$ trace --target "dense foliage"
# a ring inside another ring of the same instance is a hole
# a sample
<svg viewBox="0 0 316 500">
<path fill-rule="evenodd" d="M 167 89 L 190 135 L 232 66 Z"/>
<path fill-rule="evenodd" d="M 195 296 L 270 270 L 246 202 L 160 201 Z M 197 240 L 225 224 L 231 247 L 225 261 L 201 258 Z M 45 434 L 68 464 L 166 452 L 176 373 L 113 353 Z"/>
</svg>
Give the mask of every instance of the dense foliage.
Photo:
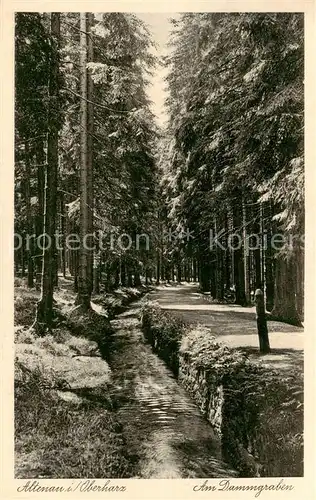
<svg viewBox="0 0 316 500">
<path fill-rule="evenodd" d="M 155 216 L 156 178 L 155 145 L 158 132 L 146 92 L 150 72 L 156 62 L 150 51 L 153 42 L 146 27 L 135 15 L 119 13 L 87 15 L 89 22 L 85 36 L 91 42 L 90 49 L 83 45 L 80 15 L 75 13 L 47 14 L 32 14 L 18 13 L 16 20 L 16 231 L 23 239 L 23 244 L 16 252 L 16 270 L 24 275 L 27 266 L 28 286 L 34 286 L 34 281 L 46 291 L 45 284 L 52 279 L 57 286 L 57 271 L 74 275 L 76 288 L 81 286 L 79 276 L 82 271 L 80 252 L 74 244 L 70 250 L 66 243 L 68 235 L 80 233 L 82 222 L 82 208 L 79 201 L 84 189 L 81 178 L 83 146 L 89 151 L 87 163 L 90 197 L 88 217 L 92 218 L 89 228 L 95 233 L 94 259 L 90 254 L 88 263 L 89 293 L 122 285 L 140 285 L 140 274 L 150 274 L 153 254 L 145 250 L 144 238 L 136 247 L 136 234 L 149 233 Z M 50 258 L 48 272 L 45 266 L 47 258 L 32 238 L 28 241 L 28 235 L 40 236 L 44 231 L 52 238 L 55 228 L 59 236 Z M 82 114 L 86 112 L 81 103 L 87 104 L 90 121 L 82 138 Z M 82 76 L 88 73 L 89 95 L 82 94 Z M 84 69 L 82 66 L 82 52 L 90 50 Z M 51 149 L 59 155 L 54 158 L 49 159 Z M 40 316 L 43 321 L 49 321 L 49 317 Z M 124 233 L 127 238 L 116 241 Z M 48 276 L 52 268 L 53 278 Z M 57 175 L 51 174 L 55 167 Z"/>
<path fill-rule="evenodd" d="M 303 72 L 304 68 L 303 19 L 302 14 L 282 13 L 185 13 L 172 22 L 169 52 L 164 61 L 169 71 L 167 76 L 169 120 L 165 128 L 157 129 L 147 94 L 147 86 L 156 61 L 152 53 L 153 42 L 146 26 L 136 15 L 124 13 L 87 14 L 85 19 L 78 13 L 45 14 L 19 13 L 16 17 L 16 231 L 22 236 L 23 245 L 16 253 L 16 271 L 24 276 L 27 265 L 28 286 L 44 284 L 44 299 L 49 280 L 57 284 L 58 270 L 72 275 L 79 292 L 89 306 L 91 293 L 126 285 L 140 285 L 142 275 L 148 280 L 194 280 L 216 300 L 233 300 L 243 305 L 249 304 L 256 287 L 264 289 L 267 308 L 280 318 L 296 323 L 303 319 L 303 263 L 304 207 Z M 95 233 L 95 250 L 86 254 L 67 248 L 66 239 L 71 233 L 85 235 L 89 229 Z M 26 235 L 55 231 L 60 232 L 59 246 L 47 256 Z M 272 244 L 276 235 L 279 244 Z"/>
<path fill-rule="evenodd" d="M 236 288 L 236 301 L 242 303 L 250 302 L 250 292 L 259 287 L 266 287 L 267 301 L 276 314 L 295 321 L 302 315 L 302 247 L 298 239 L 304 232 L 303 94 L 303 16 L 299 14 L 233 14 L 187 13 L 174 23 L 171 45 L 171 54 L 165 59 L 169 69 L 169 119 L 161 163 L 164 179 L 162 185 L 168 201 L 168 218 L 175 231 L 187 226 L 194 234 L 190 245 L 179 245 L 171 250 L 177 255 L 179 265 L 187 258 L 196 257 L 200 268 L 200 283 L 205 291 L 211 290 L 213 296 L 221 300 L 233 284 Z M 282 233 L 286 242 L 278 252 L 268 244 L 264 250 L 247 248 L 247 238 L 249 234 L 257 235 L 262 247 L 265 233 L 269 242 L 275 233 Z M 229 236 L 236 233 L 242 238 L 242 246 L 234 252 L 227 243 Z M 209 230 L 219 235 L 224 251 L 219 245 L 209 246 Z M 279 280 L 276 268 L 282 264 L 282 280 Z M 295 238 L 292 246 L 290 236 Z M 275 275 L 278 282 L 274 288 Z"/>
</svg>

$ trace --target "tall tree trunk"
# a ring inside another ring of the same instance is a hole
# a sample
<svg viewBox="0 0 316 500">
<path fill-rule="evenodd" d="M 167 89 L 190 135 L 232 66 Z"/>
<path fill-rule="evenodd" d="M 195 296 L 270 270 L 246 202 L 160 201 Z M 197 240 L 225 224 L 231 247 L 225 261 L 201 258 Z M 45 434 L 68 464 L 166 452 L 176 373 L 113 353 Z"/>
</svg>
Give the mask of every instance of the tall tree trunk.
<svg viewBox="0 0 316 500">
<path fill-rule="evenodd" d="M 147 265 L 145 268 L 145 285 L 148 285 L 149 283 L 149 273 Z"/>
<path fill-rule="evenodd" d="M 79 287 L 79 251 L 77 250 L 73 250 L 74 264 L 74 292 L 77 293 L 78 293 Z"/>
<path fill-rule="evenodd" d="M 199 278 L 200 286 L 202 292 L 209 292 L 210 290 L 210 275 L 211 271 L 210 264 L 209 260 L 210 260 L 208 255 L 202 255 L 200 261 L 200 274 Z"/>
<path fill-rule="evenodd" d="M 60 13 L 51 13 L 51 35 L 52 45 L 49 84 L 49 96 L 48 131 L 47 154 L 47 164 L 45 184 L 44 230 L 44 231 L 51 239 L 51 244 L 43 245 L 43 258 L 41 293 L 41 297 L 37 309 L 37 316 L 35 325 L 42 334 L 46 329 L 51 330 L 53 321 L 54 264 L 56 259 L 56 246 L 55 237 L 57 192 L 58 154 L 59 107 L 59 50 L 60 28 Z"/>
<path fill-rule="evenodd" d="M 94 257 L 93 277 L 93 293 L 95 294 L 99 294 L 100 292 L 100 282 L 99 277 L 100 279 L 99 264 L 99 257 L 95 252 Z"/>
<path fill-rule="evenodd" d="M 238 237 L 238 242 L 232 240 L 233 256 L 233 260 L 234 266 L 233 270 L 235 286 L 236 290 L 235 297 L 235 303 L 243 306 L 246 304 L 245 291 L 245 286 L 244 263 L 244 255 L 243 248 L 240 248 L 240 242 Z M 233 212 L 233 228 L 239 228 L 242 224 L 242 214 L 239 206 L 235 205 Z"/>
<path fill-rule="evenodd" d="M 37 193 L 38 201 L 36 221 L 36 233 L 37 241 L 44 232 L 44 199 L 45 179 L 46 157 L 45 159 L 44 144 L 42 138 L 37 144 L 36 152 L 37 172 Z M 42 274 L 42 256 L 39 248 L 37 245 L 36 252 L 36 284 L 37 288 L 41 288 Z"/>
<path fill-rule="evenodd" d="M 134 286 L 137 287 L 141 285 L 140 272 L 138 265 L 135 269 L 134 276 Z"/>
<path fill-rule="evenodd" d="M 160 281 L 160 253 L 158 249 L 156 256 L 156 284 L 159 285 Z"/>
<path fill-rule="evenodd" d="M 162 253 L 161 254 L 161 262 L 160 266 L 161 274 L 161 280 L 164 281 L 165 279 L 165 266 L 164 257 Z"/>
<path fill-rule="evenodd" d="M 101 256 L 98 244 L 98 249 L 94 252 L 93 267 L 93 293 L 95 294 L 99 294 L 100 292 L 100 266 Z M 99 241 L 98 239 L 98 243 L 99 245 Z"/>
<path fill-rule="evenodd" d="M 216 246 L 216 251 L 215 249 L 216 258 L 215 256 L 216 262 L 216 298 L 220 300 L 224 299 L 224 293 L 223 272 L 223 250 L 218 246 Z M 215 234 L 218 234 L 218 225 L 216 217 L 214 221 L 214 226 Z"/>
<path fill-rule="evenodd" d="M 177 282 L 180 283 L 181 283 L 182 279 L 182 269 L 181 262 L 178 262 L 177 265 Z"/>
<path fill-rule="evenodd" d="M 217 298 L 217 282 L 216 275 L 217 277 L 216 266 L 216 262 L 214 252 L 212 252 L 211 257 L 211 261 L 209 273 L 210 284 L 209 288 L 212 298 L 215 299 Z"/>
<path fill-rule="evenodd" d="M 120 265 L 118 260 L 116 260 L 113 265 L 114 284 L 114 289 L 116 289 L 119 287 L 120 281 Z"/>
<path fill-rule="evenodd" d="M 271 244 L 272 233 L 272 229 L 271 220 L 273 214 L 271 205 L 267 210 L 268 214 L 268 223 L 267 232 L 265 236 L 266 240 L 265 263 L 265 268 L 266 290 L 266 309 L 270 312 L 272 311 L 274 304 L 275 282 L 275 272 L 274 251 Z"/>
<path fill-rule="evenodd" d="M 249 254 L 247 228 L 247 217 L 245 201 L 243 196 L 242 201 L 242 216 L 243 238 L 243 254 L 244 276 L 244 282 L 245 298 L 246 304 L 250 304 L 250 300 L 249 277 Z"/>
<path fill-rule="evenodd" d="M 301 322 L 296 308 L 295 287 L 296 278 L 295 265 L 292 259 L 287 261 L 283 257 L 279 256 L 276 260 L 276 269 L 275 292 L 275 303 L 272 311 L 272 315 L 282 320 L 298 326 Z"/>
<path fill-rule="evenodd" d="M 229 293 L 231 284 L 231 251 L 227 244 L 227 236 L 229 232 L 229 213 L 225 213 L 225 230 L 226 236 L 225 240 L 226 248 L 223 258 L 224 268 L 224 273 L 223 271 L 224 277 L 223 277 L 225 284 L 225 288 L 228 293 Z"/>
<path fill-rule="evenodd" d="M 244 306 L 247 304 L 245 293 L 245 283 L 244 268 L 244 264 L 243 253 L 241 249 L 234 250 L 234 268 L 235 284 L 236 290 L 235 303 Z"/>
<path fill-rule="evenodd" d="M 27 270 L 28 268 L 27 277 L 27 284 L 28 288 L 34 288 L 34 271 L 33 260 L 34 246 L 33 227 L 31 209 L 31 190 L 30 186 L 31 172 L 30 157 L 29 144 L 27 140 L 25 143 L 25 192 L 26 214 L 27 238 Z"/>
<path fill-rule="evenodd" d="M 88 180 L 87 187 L 89 203 L 88 209 L 89 225 L 89 232 L 93 235 L 94 225 L 93 215 L 94 209 L 93 175 L 93 143 L 94 121 L 93 96 L 93 82 L 90 69 L 87 71 L 87 96 L 88 100 L 87 105 L 87 158 Z M 87 63 L 92 62 L 94 57 L 93 52 L 93 39 L 91 35 L 91 27 L 93 26 L 94 18 L 94 13 L 87 13 L 87 29 L 88 33 L 87 40 Z M 91 290 L 93 289 L 93 274 L 94 256 L 93 258 L 94 251 L 90 250 L 88 256 L 88 278 Z"/>
<path fill-rule="evenodd" d="M 21 254 L 21 277 L 24 278 L 25 276 L 25 234 L 23 234 L 22 237 Z"/>
<path fill-rule="evenodd" d="M 127 268 L 127 286 L 129 287 L 133 287 L 133 276 L 130 263 L 129 261 Z"/>
<path fill-rule="evenodd" d="M 264 294 L 264 298 L 266 299 L 266 289 L 265 268 L 265 260 L 264 241 L 264 226 L 265 228 L 263 213 L 264 213 L 263 209 L 263 205 L 264 204 L 260 203 L 260 252 L 261 274 L 261 288 Z"/>
<path fill-rule="evenodd" d="M 260 221 L 253 224 L 253 234 L 257 235 L 256 241 L 250 242 L 253 249 L 254 276 L 254 285 L 255 289 L 261 289 L 264 294 L 264 289 L 262 277 L 262 254 L 261 221 L 261 216 Z M 259 243 L 259 245 L 256 244 Z"/>
<path fill-rule="evenodd" d="M 171 276 L 170 273 L 171 269 L 171 265 L 169 261 L 169 260 L 166 259 L 166 277 L 167 283 L 170 283 Z"/>
<path fill-rule="evenodd" d="M 65 239 L 66 235 L 65 226 L 66 226 L 65 221 L 65 216 L 66 218 L 65 212 L 64 195 L 63 191 L 59 191 L 60 211 L 60 219 L 61 241 L 61 249 L 60 251 L 61 269 L 64 279 L 66 276 L 66 250 Z"/>
<path fill-rule="evenodd" d="M 121 270 L 120 268 L 120 273 L 121 279 L 120 277 L 121 284 L 124 288 L 126 285 L 126 266 L 124 256 L 121 260 L 121 265 L 120 263 Z"/>
<path fill-rule="evenodd" d="M 111 264 L 109 260 L 106 260 L 105 263 L 105 279 L 104 288 L 107 293 L 111 288 L 112 285 L 111 280 Z"/>
<path fill-rule="evenodd" d="M 184 281 L 187 282 L 188 282 L 188 270 L 187 259 L 185 258 L 183 266 L 184 271 L 183 275 L 184 273 Z"/>
<path fill-rule="evenodd" d="M 87 70 L 88 56 L 88 39 L 90 31 L 90 17 L 85 13 L 80 13 L 80 93 L 81 97 L 80 104 L 80 246 L 78 294 L 76 303 L 81 305 L 84 310 L 90 309 L 92 286 L 91 280 L 92 276 L 92 252 L 91 245 L 93 242 L 91 222 L 92 218 L 91 212 L 92 208 L 92 187 L 91 185 L 92 179 L 90 170 L 91 166 L 91 142 L 89 139 L 89 126 L 91 126 L 91 118 L 89 114 L 91 110 L 88 105 L 88 101 L 92 97 L 87 93 L 91 87 L 88 81 L 90 77 Z"/>
<path fill-rule="evenodd" d="M 192 260 L 190 257 L 188 260 L 188 281 L 191 282 L 192 280 Z"/>
<path fill-rule="evenodd" d="M 297 311 L 301 321 L 304 321 L 304 254 L 301 248 L 296 253 L 295 257 L 296 273 L 297 278 L 296 281 L 296 305 Z"/>
<path fill-rule="evenodd" d="M 196 282 L 197 280 L 197 262 L 195 258 L 193 260 L 193 282 Z"/>
</svg>

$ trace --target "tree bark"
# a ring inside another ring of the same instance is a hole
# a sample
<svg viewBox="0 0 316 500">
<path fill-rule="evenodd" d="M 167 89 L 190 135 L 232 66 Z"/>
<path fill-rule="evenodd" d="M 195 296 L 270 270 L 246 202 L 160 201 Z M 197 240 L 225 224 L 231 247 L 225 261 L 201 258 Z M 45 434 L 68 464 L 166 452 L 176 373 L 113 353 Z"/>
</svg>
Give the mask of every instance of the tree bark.
<svg viewBox="0 0 316 500">
<path fill-rule="evenodd" d="M 129 287 L 133 287 L 133 278 L 132 271 L 130 265 L 130 263 L 127 267 L 127 286 Z"/>
<path fill-rule="evenodd" d="M 43 140 L 40 140 L 37 144 L 36 152 L 37 172 L 37 193 L 38 201 L 36 221 L 36 232 L 37 242 L 38 240 L 44 232 L 44 200 L 45 178 L 46 159 L 45 156 Z M 37 245 L 36 252 L 36 284 L 37 288 L 41 288 L 42 264 L 42 255 L 38 246 Z"/>
<path fill-rule="evenodd" d="M 121 261 L 120 268 L 121 266 L 120 273 L 121 279 L 120 277 L 121 284 L 124 288 L 126 285 L 126 266 L 124 258 L 122 258 Z"/>
<path fill-rule="evenodd" d="M 30 186 L 31 172 L 30 157 L 29 144 L 27 140 L 25 143 L 25 192 L 26 214 L 27 238 L 27 270 L 27 284 L 28 288 L 34 288 L 34 267 L 33 262 L 34 244 L 33 229 L 31 209 L 31 190 Z"/>
<path fill-rule="evenodd" d="M 255 289 L 260 289 L 264 294 L 264 287 L 262 277 L 262 252 L 261 229 L 261 224 L 257 223 L 253 225 L 253 233 L 258 236 L 257 240 L 253 242 L 250 242 L 251 246 L 254 246 L 254 243 L 256 243 L 255 247 L 253 250 L 254 273 L 254 281 Z M 259 240 L 259 246 L 256 245 Z"/>
<path fill-rule="evenodd" d="M 160 283 L 160 255 L 159 251 L 157 251 L 156 260 L 156 284 L 159 285 Z"/>
<path fill-rule="evenodd" d="M 274 307 L 272 311 L 272 315 L 277 318 L 291 324 L 297 325 L 301 324 L 300 318 L 296 308 L 295 287 L 296 278 L 295 265 L 292 259 L 287 261 L 280 255 L 276 260 L 276 269 L 275 292 L 275 300 Z"/>
<path fill-rule="evenodd" d="M 94 252 L 93 269 L 93 293 L 95 294 L 99 294 L 100 292 L 100 262 L 101 258 L 99 250 Z"/>
<path fill-rule="evenodd" d="M 236 290 L 235 303 L 244 306 L 246 305 L 245 288 L 244 265 L 242 251 L 243 250 L 239 249 L 234 251 L 234 268 L 235 284 Z"/>
<path fill-rule="evenodd" d="M 216 264 L 215 274 L 216 276 L 216 298 L 220 300 L 224 299 L 224 293 L 223 272 L 223 250 L 218 246 L 216 246 L 215 254 Z M 214 226 L 215 234 L 218 234 L 218 225 L 216 217 L 214 221 Z"/>
<path fill-rule="evenodd" d="M 245 300 L 246 304 L 250 304 L 250 300 L 249 277 L 249 250 L 248 246 L 247 225 L 246 208 L 243 196 L 242 203 L 242 215 L 243 237 L 243 254 L 244 276 L 244 280 Z"/>
<path fill-rule="evenodd" d="M 182 268 L 181 263 L 178 262 L 177 265 L 177 282 L 180 283 L 181 283 L 182 279 Z"/>
<path fill-rule="evenodd" d="M 48 131 L 47 154 L 47 162 L 45 186 L 44 227 L 44 231 L 51 240 L 47 242 L 52 244 L 43 245 L 43 258 L 41 292 L 41 297 L 37 309 L 37 314 L 35 326 L 42 334 L 46 330 L 51 330 L 53 323 L 53 301 L 54 275 L 56 256 L 56 244 L 55 237 L 57 193 L 58 153 L 59 108 L 59 51 L 60 29 L 60 13 L 51 13 L 51 36 L 52 44 L 49 83 L 49 94 Z"/>
<path fill-rule="evenodd" d="M 89 232 L 93 235 L 94 226 L 94 222 L 93 218 L 94 214 L 94 204 L 93 181 L 93 143 L 94 121 L 93 92 L 93 81 L 91 75 L 91 70 L 87 70 L 87 132 L 87 187 L 89 203 L 88 207 L 89 227 Z M 87 13 L 87 29 L 88 33 L 87 40 L 87 61 L 88 63 L 93 61 L 93 40 L 91 34 L 91 28 L 93 25 L 94 17 L 94 13 Z M 88 280 L 92 292 L 93 286 L 94 252 L 92 249 L 88 254 Z M 90 238 L 91 244 L 92 242 L 92 238 Z"/>
<path fill-rule="evenodd" d="M 200 287 L 203 293 L 204 292 L 209 292 L 210 290 L 210 266 L 209 259 L 207 256 L 203 256 L 200 261 L 200 277 L 199 279 L 200 283 Z"/>
<path fill-rule="evenodd" d="M 197 280 L 197 263 L 196 259 L 193 259 L 193 282 L 196 282 Z"/>
<path fill-rule="evenodd" d="M 234 272 L 234 278 L 236 291 L 235 294 L 235 303 L 243 306 L 246 305 L 245 288 L 245 276 L 244 272 L 245 268 L 244 263 L 244 254 L 243 250 L 239 245 L 239 240 L 237 246 L 235 247 L 236 243 L 234 240 L 232 243 L 234 248 L 233 252 Z M 235 205 L 234 210 L 234 221 L 233 225 L 235 228 L 239 228 L 242 219 L 239 207 Z"/>
<path fill-rule="evenodd" d="M 60 239 L 61 249 L 59 250 L 60 254 L 60 266 L 64 279 L 66 276 L 66 256 L 65 235 L 65 220 L 64 199 L 64 195 L 63 191 L 59 191 L 59 208 L 60 212 L 59 217 L 60 225 L 59 223 L 60 229 L 60 233 L 61 238 Z"/>
<path fill-rule="evenodd" d="M 88 105 L 88 101 L 92 97 L 87 93 L 91 87 L 87 68 L 88 58 L 88 41 L 90 30 L 90 17 L 85 13 L 80 13 L 80 93 L 81 97 L 80 104 L 80 245 L 79 268 L 78 295 L 76 301 L 85 311 L 91 308 L 92 276 L 92 262 L 93 255 L 91 245 L 93 242 L 91 222 L 92 220 L 92 187 L 91 185 L 92 179 L 90 170 L 91 166 L 91 157 L 92 153 L 90 149 L 92 144 L 89 138 L 89 128 L 91 125 L 91 116 L 89 116 L 91 109 Z"/>
<path fill-rule="evenodd" d="M 269 209 L 269 222 L 266 235 L 265 236 L 266 241 L 265 262 L 265 270 L 266 292 L 266 309 L 270 312 L 272 311 L 274 304 L 275 282 L 275 273 L 274 252 L 271 244 L 272 232 L 271 222 L 270 222 L 272 215 L 271 210 L 271 206 Z"/>
<path fill-rule="evenodd" d="M 297 311 L 301 321 L 304 321 L 304 253 L 300 248 L 296 253 L 295 257 L 296 261 L 296 277 L 297 275 L 296 284 L 296 303 Z"/>
<path fill-rule="evenodd" d="M 136 269 L 135 268 L 134 277 L 134 286 L 137 287 L 141 285 L 140 272 L 138 268 L 138 265 Z"/>
</svg>

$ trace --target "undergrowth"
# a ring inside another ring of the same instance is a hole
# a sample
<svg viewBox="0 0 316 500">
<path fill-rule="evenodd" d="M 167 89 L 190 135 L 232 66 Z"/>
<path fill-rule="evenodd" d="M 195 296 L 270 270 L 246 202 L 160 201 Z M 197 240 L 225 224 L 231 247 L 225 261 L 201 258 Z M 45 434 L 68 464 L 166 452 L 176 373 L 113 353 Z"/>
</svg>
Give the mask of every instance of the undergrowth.
<svg viewBox="0 0 316 500">
<path fill-rule="evenodd" d="M 73 401 L 64 401 L 60 399 L 57 390 L 63 388 L 63 381 L 43 372 L 38 368 L 29 372 L 16 361 L 16 369 L 19 373 L 16 379 L 15 388 L 15 442 L 17 455 L 16 470 L 17 477 L 30 478 L 34 477 L 57 478 L 102 478 L 106 477 L 119 478 L 124 478 L 132 476 L 134 472 L 134 458 L 126 455 L 125 444 L 120 425 L 116 423 L 108 409 L 95 401 L 91 402 L 78 398 Z"/>
<path fill-rule="evenodd" d="M 106 362 L 112 330 L 109 320 L 130 302 L 140 296 L 145 289 L 119 289 L 108 295 L 93 296 L 92 310 L 85 312 L 74 305 L 75 295 L 73 288 L 62 286 L 56 289 L 54 296 L 58 322 L 50 335 L 38 337 L 32 327 L 40 294 L 36 289 L 27 289 L 23 280 L 15 280 L 15 313 L 14 317 L 16 350 L 15 369 L 15 476 L 22 478 L 42 477 L 53 478 L 126 478 L 135 475 L 137 456 L 128 453 L 121 425 L 115 419 L 115 402 L 111 398 L 111 387 L 110 368 Z"/>
</svg>

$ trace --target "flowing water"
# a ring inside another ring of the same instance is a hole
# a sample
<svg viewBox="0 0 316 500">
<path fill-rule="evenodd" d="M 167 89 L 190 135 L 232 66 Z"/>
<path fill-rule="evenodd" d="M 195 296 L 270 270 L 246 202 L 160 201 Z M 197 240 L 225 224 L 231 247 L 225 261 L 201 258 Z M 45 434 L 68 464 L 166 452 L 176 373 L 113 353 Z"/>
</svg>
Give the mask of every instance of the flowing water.
<svg viewBox="0 0 316 500">
<path fill-rule="evenodd" d="M 118 420 L 122 423 L 129 453 L 134 453 L 138 460 L 139 470 L 137 478 L 209 478 L 232 477 L 238 475 L 222 460 L 220 443 L 212 428 L 201 415 L 199 410 L 163 362 L 152 351 L 150 346 L 146 344 L 137 317 L 140 305 L 136 303 L 130 309 L 113 320 L 112 324 L 115 329 L 110 361 L 116 393 L 112 395 L 116 402 Z"/>
</svg>

